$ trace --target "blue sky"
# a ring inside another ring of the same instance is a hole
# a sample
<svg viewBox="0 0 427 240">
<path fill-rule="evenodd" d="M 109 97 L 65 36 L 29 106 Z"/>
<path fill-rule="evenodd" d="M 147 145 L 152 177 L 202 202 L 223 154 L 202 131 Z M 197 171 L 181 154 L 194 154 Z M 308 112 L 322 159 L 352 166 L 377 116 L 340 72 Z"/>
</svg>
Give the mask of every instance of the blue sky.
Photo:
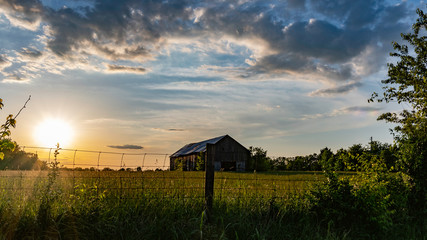
<svg viewBox="0 0 427 240">
<path fill-rule="evenodd" d="M 381 80 L 387 77 L 387 62 L 394 61 L 388 54 L 392 49 L 391 41 L 400 41 L 400 32 L 409 32 L 416 17 L 415 9 L 427 10 L 425 1 L 316 1 L 312 0 L 266 1 L 196 1 L 76 0 L 72 1 L 38 0 L 18 1 L 0 0 L 0 97 L 4 99 L 5 106 L 1 116 L 18 111 L 29 95 L 33 97 L 18 121 L 12 137 L 21 145 L 40 146 L 33 135 L 39 123 L 48 118 L 64 119 L 74 130 L 73 140 L 65 147 L 83 149 L 102 150 L 114 148 L 118 151 L 140 147 L 147 152 L 172 153 L 186 143 L 228 134 L 246 146 L 260 146 L 273 156 L 290 156 L 314 153 L 327 146 L 335 150 L 357 143 L 366 144 L 371 136 L 376 140 L 393 142 L 388 130 L 391 126 L 375 120 L 381 112 L 402 110 L 405 105 L 369 103 L 367 101 L 373 91 L 381 92 Z"/>
</svg>

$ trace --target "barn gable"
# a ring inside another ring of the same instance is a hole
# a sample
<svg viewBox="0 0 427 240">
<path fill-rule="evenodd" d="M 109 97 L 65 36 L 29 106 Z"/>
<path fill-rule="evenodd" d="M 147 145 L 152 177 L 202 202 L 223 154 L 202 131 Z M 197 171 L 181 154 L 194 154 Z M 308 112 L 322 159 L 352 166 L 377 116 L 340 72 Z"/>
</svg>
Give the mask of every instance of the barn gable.
<svg viewBox="0 0 427 240">
<path fill-rule="evenodd" d="M 186 145 L 170 156 L 171 157 L 180 157 L 197 153 L 206 152 L 207 143 L 208 144 L 215 144 L 222 139 L 229 135 L 226 135 L 222 136 L 206 140 L 196 143 L 191 143 Z"/>
<path fill-rule="evenodd" d="M 215 170 L 222 170 L 244 171 L 249 157 L 249 151 L 239 143 L 228 135 L 225 135 L 206 140 L 200 142 L 187 144 L 170 156 L 170 170 L 176 170 L 178 161 L 183 170 L 196 170 L 196 166 L 200 169 L 200 161 L 204 162 L 206 158 L 207 145 L 209 144 L 214 145 L 213 152 L 214 156 L 214 166 Z"/>
</svg>

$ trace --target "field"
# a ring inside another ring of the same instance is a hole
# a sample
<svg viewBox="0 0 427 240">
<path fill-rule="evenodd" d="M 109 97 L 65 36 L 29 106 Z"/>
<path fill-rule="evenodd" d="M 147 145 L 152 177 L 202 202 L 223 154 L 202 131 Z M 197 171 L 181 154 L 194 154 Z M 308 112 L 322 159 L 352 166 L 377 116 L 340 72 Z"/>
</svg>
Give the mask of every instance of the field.
<svg viewBox="0 0 427 240">
<path fill-rule="evenodd" d="M 352 239 L 369 238 L 410 239 L 423 239 L 418 229 L 408 224 L 398 224 L 400 228 L 389 226 L 385 229 L 368 221 L 363 224 L 364 218 L 358 219 L 352 215 L 340 214 L 341 202 L 333 199 L 327 201 L 335 215 L 331 215 L 333 220 L 324 221 L 323 211 L 313 212 L 318 203 L 309 192 L 319 187 L 326 178 L 321 172 L 289 172 L 253 173 L 215 172 L 214 203 L 211 213 L 204 211 L 204 172 L 154 171 L 51 171 L 0 171 L 0 239 L 185 239 Z M 348 218 L 357 225 L 341 225 Z M 373 212 L 368 207 L 365 212 Z"/>
<path fill-rule="evenodd" d="M 55 187 L 61 191 L 61 198 L 66 198 L 84 190 L 103 195 L 108 198 L 117 199 L 163 198 L 182 199 L 204 199 L 205 172 L 162 171 L 60 171 L 55 180 Z M 237 199 L 286 199 L 290 193 L 297 193 L 307 190 L 310 184 L 323 180 L 324 176 L 319 172 L 293 172 L 256 173 L 215 172 L 214 198 L 219 201 L 233 201 Z M 48 171 L 0 171 L 0 189 L 4 198 L 12 192 L 15 197 L 19 195 L 25 198 L 30 198 L 32 194 L 38 194 L 48 183 Z"/>
</svg>

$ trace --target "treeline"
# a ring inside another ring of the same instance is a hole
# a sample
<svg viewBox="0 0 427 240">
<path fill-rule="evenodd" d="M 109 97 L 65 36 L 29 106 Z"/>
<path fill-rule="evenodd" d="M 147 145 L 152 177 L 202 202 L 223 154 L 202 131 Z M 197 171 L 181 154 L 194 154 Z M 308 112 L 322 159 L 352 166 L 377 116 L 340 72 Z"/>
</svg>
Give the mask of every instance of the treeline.
<svg viewBox="0 0 427 240">
<path fill-rule="evenodd" d="M 315 153 L 304 156 L 286 157 L 277 157 L 273 158 L 267 156 L 267 151 L 259 147 L 249 147 L 251 155 L 246 167 L 247 171 L 321 171 L 325 170 L 340 171 L 360 171 L 375 166 L 396 172 L 399 168 L 397 162 L 398 150 L 396 146 L 376 141 L 370 141 L 369 145 L 355 144 L 346 149 L 342 148 L 334 153 L 331 149 L 326 147 L 321 149 L 319 153 Z M 39 160 L 37 154 L 24 152 L 15 142 L 16 147 L 10 150 L 4 151 L 4 159 L 0 161 L 0 170 L 45 170 L 49 168 L 47 162 Z M 204 170 L 203 158 L 197 158 L 197 168 L 191 170 Z M 63 170 L 82 170 L 95 171 L 95 168 L 80 168 L 70 169 L 62 167 Z M 118 171 L 143 171 L 140 167 L 136 169 L 123 168 Z M 7 139 L 0 141 L 0 144 L 6 144 L 12 141 Z M 184 166 L 181 162 L 177 162 L 176 166 L 183 168 Z M 115 171 L 107 167 L 102 171 Z"/>
<path fill-rule="evenodd" d="M 393 171 L 398 169 L 397 162 L 397 156 L 398 150 L 396 146 L 376 141 L 370 141 L 369 145 L 355 144 L 346 149 L 342 148 L 334 153 L 331 149 L 326 147 L 320 150 L 320 153 L 314 153 L 306 156 L 286 157 L 279 157 L 273 158 L 267 157 L 267 151 L 258 147 L 250 147 L 251 157 L 246 170 L 269 171 L 321 171 L 325 170 L 340 171 L 358 171 L 373 167 L 373 166 L 387 169 Z"/>
<path fill-rule="evenodd" d="M 13 143 L 11 148 L 7 149 L 8 150 L 3 151 L 5 157 L 0 162 L 0 170 L 44 170 L 48 169 L 48 164 L 44 161 L 39 160 L 37 154 L 32 153 L 28 153 L 23 150 L 14 142 L 8 139 L 4 139 L 0 141 L 0 145 L 4 145 Z"/>
<path fill-rule="evenodd" d="M 96 169 L 98 168 L 93 167 L 89 167 L 85 168 L 79 167 L 70 168 L 66 167 L 60 167 L 61 170 L 68 171 L 103 171 L 105 172 L 116 171 L 137 172 L 143 172 L 141 171 L 147 172 L 160 171 L 164 171 L 163 169 L 159 168 L 153 169 L 149 169 L 143 170 L 143 168 L 139 166 L 140 167 L 132 168 L 125 168 L 113 169 L 109 167 L 105 167 L 101 170 Z"/>
</svg>

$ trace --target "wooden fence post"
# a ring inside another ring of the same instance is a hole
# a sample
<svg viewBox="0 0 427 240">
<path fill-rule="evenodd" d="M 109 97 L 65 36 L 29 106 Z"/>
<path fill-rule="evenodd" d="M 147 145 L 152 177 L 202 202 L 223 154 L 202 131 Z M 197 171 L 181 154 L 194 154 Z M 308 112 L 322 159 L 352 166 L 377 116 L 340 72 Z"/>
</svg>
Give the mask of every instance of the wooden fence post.
<svg viewBox="0 0 427 240">
<path fill-rule="evenodd" d="M 211 144 L 207 144 L 207 150 L 205 168 L 206 177 L 205 178 L 205 206 L 208 217 L 211 212 L 213 204 L 214 190 L 214 169 L 215 149 L 215 145 Z"/>
</svg>

